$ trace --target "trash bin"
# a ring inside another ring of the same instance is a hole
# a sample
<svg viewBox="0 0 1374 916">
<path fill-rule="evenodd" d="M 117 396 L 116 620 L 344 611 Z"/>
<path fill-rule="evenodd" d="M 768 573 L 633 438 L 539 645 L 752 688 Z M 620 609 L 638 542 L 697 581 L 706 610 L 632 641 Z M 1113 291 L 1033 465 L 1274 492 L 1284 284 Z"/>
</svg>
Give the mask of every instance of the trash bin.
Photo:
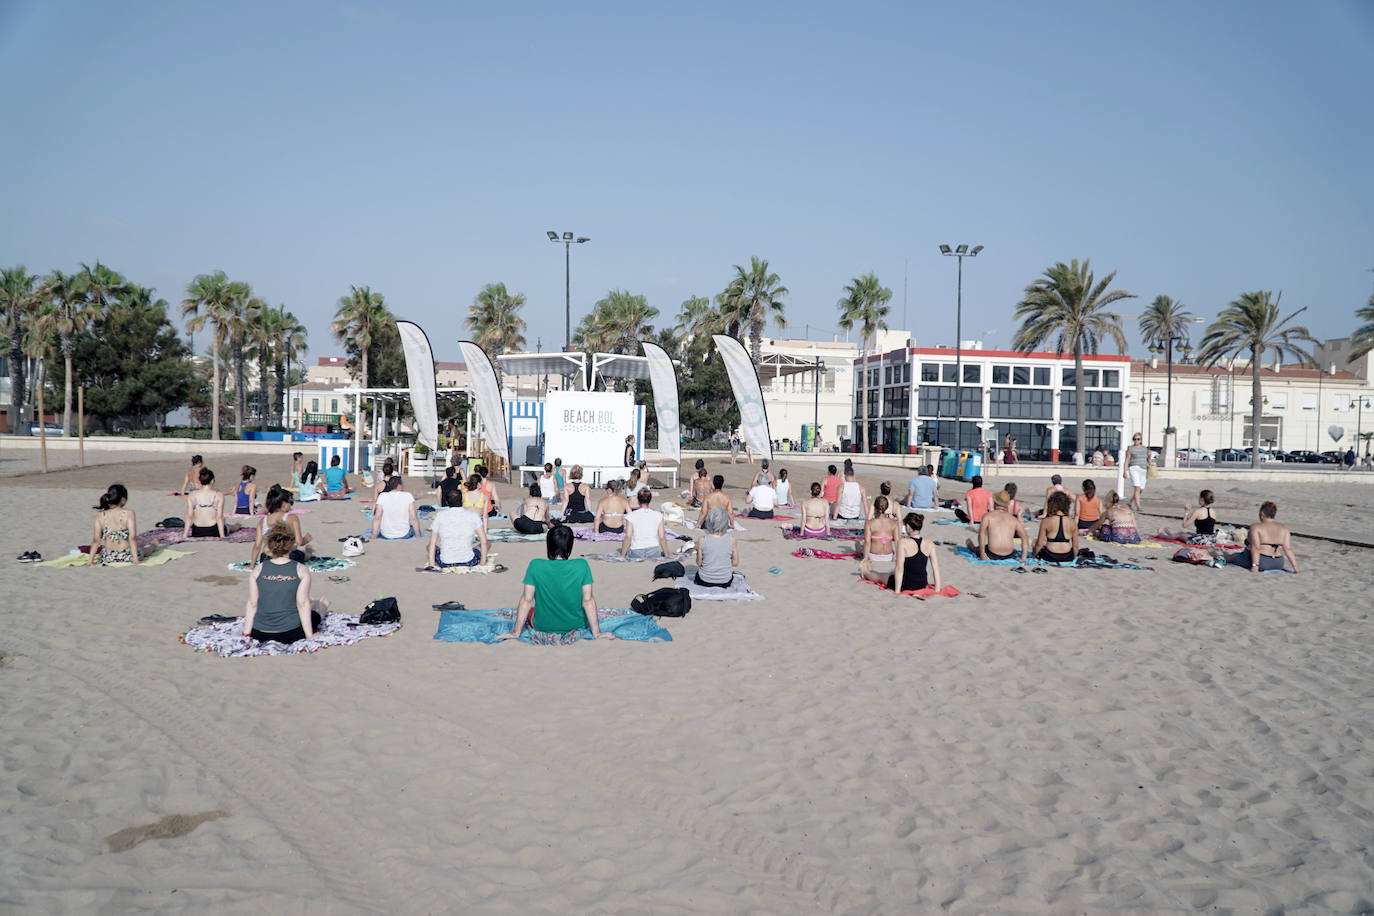
<svg viewBox="0 0 1374 916">
<path fill-rule="evenodd" d="M 960 476 L 965 480 L 971 480 L 975 476 L 981 474 L 982 466 L 982 456 L 977 453 L 963 453 L 964 457 L 962 463 L 962 471 Z"/>
<path fill-rule="evenodd" d="M 917 455 L 919 446 L 915 445 L 907 445 L 907 455 Z"/>
<path fill-rule="evenodd" d="M 840 450 L 845 453 L 853 451 L 853 447 L 852 440 L 848 438 L 842 438 L 840 441 Z"/>
<path fill-rule="evenodd" d="M 942 452 L 940 460 L 938 464 L 940 476 L 953 478 L 957 476 L 958 453 L 952 450 L 947 450 Z"/>
</svg>

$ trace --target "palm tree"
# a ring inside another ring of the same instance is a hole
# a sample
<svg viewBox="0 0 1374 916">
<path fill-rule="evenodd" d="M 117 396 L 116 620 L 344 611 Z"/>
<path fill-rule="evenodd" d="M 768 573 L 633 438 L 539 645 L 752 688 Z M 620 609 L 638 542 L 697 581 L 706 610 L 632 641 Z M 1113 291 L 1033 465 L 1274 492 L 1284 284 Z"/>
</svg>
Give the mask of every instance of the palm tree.
<svg viewBox="0 0 1374 916">
<path fill-rule="evenodd" d="M 1200 344 L 1199 362 L 1205 365 L 1214 365 L 1225 357 L 1236 358 L 1248 352 L 1248 363 L 1252 370 L 1252 468 L 1258 468 L 1263 404 L 1261 378 L 1261 369 L 1266 351 L 1272 350 L 1280 362 L 1287 354 L 1306 362 L 1314 360 L 1303 344 L 1316 343 L 1305 326 L 1288 324 L 1307 308 L 1300 308 L 1281 320 L 1277 299 L 1273 299 L 1268 291 L 1245 292 L 1225 308 L 1208 328 Z"/>
<path fill-rule="evenodd" d="M 524 348 L 526 341 L 524 334 L 526 322 L 517 314 L 527 301 L 523 293 L 510 293 L 503 282 L 486 284 L 478 293 L 469 309 L 465 323 L 472 335 L 472 340 L 490 355 L 495 369 L 499 386 L 502 378 L 497 357 L 504 352 L 518 351 Z"/>
<path fill-rule="evenodd" d="M 651 321 L 659 315 L 659 310 L 649 305 L 643 295 L 630 293 L 622 290 L 611 290 L 605 298 L 597 302 L 594 311 L 602 313 L 602 320 L 608 324 L 613 341 L 611 352 L 623 354 L 634 353 L 639 340 L 652 337 L 654 332 Z"/>
<path fill-rule="evenodd" d="M 273 413 L 277 425 L 281 425 L 288 371 L 290 366 L 307 344 L 307 330 L 294 314 L 286 310 L 285 305 L 278 305 L 278 316 L 274 321 L 278 336 L 273 348 L 273 362 L 275 377 L 275 387 Z"/>
<path fill-rule="evenodd" d="M 71 435 L 72 379 L 72 367 L 76 336 L 87 327 L 95 315 L 88 301 L 86 279 L 82 273 L 66 274 L 55 270 L 44 281 L 44 290 L 51 307 L 40 319 L 38 327 L 40 335 L 46 338 L 57 336 L 64 361 L 64 401 L 63 424 L 64 435 Z"/>
<path fill-rule="evenodd" d="M 245 341 L 249 356 L 256 362 L 258 371 L 257 413 L 259 426 L 264 428 L 270 423 L 268 378 L 269 368 L 278 334 L 276 324 L 280 313 L 258 297 L 248 301 L 246 308 L 247 324 L 245 331 Z"/>
<path fill-rule="evenodd" d="M 1374 349 L 1374 295 L 1371 295 L 1368 305 L 1357 310 L 1356 317 L 1365 323 L 1355 331 L 1351 339 L 1352 351 L 1349 359 L 1353 360 L 1363 356 Z"/>
<path fill-rule="evenodd" d="M 1183 338 L 1186 342 L 1188 327 L 1193 317 L 1182 302 L 1176 302 L 1166 295 L 1158 295 L 1138 320 L 1140 332 L 1148 345 L 1153 341 L 1171 338 Z"/>
<path fill-rule="evenodd" d="M 229 342 L 229 327 L 240 302 L 248 297 L 247 285 L 229 280 L 223 270 L 218 270 L 208 274 L 197 275 L 186 288 L 186 298 L 180 304 L 180 315 L 187 319 L 186 328 L 189 335 L 209 324 L 213 327 L 211 349 L 212 357 L 212 437 L 217 441 L 220 437 L 220 359 L 222 346 Z"/>
<path fill-rule="evenodd" d="M 869 347 L 876 330 L 888 328 L 885 319 L 890 309 L 887 304 L 892 296 L 892 290 L 882 286 L 876 275 L 870 272 L 854 279 L 844 287 L 844 295 L 837 303 L 841 316 L 838 323 L 839 327 L 847 332 L 857 324 L 861 331 L 861 357 L 859 363 L 859 371 L 866 372 Z M 859 389 L 862 403 L 861 452 L 869 452 L 869 398 L 862 384 Z"/>
<path fill-rule="evenodd" d="M 1046 270 L 1043 275 L 1025 288 L 1023 300 L 1018 303 L 1014 317 L 1023 322 L 1013 336 L 1012 346 L 1027 353 L 1052 343 L 1056 353 L 1062 354 L 1071 347 L 1075 361 L 1076 449 L 1086 449 L 1086 402 L 1083 366 L 1083 353 L 1097 354 L 1101 339 L 1109 337 L 1115 342 L 1119 353 L 1124 353 L 1127 346 L 1119 315 L 1106 309 L 1111 304 L 1134 296 L 1127 291 L 1109 289 L 1117 274 L 1113 271 L 1096 283 L 1088 259 L 1080 263 L 1075 259 L 1070 264 L 1058 263 Z"/>
<path fill-rule="evenodd" d="M 23 420 L 24 389 L 25 385 L 23 343 L 28 324 L 43 298 L 43 292 L 37 276 L 29 273 L 22 264 L 0 272 L 0 313 L 3 317 L 4 333 L 8 343 L 7 353 L 10 382 L 10 402 L 7 415 L 8 430 L 13 435 L 19 435 Z"/>
<path fill-rule="evenodd" d="M 790 291 L 781 285 L 779 275 L 770 271 L 768 261 L 752 255 L 749 270 L 734 264 L 735 275 L 722 293 L 716 297 L 724 320 L 748 332 L 752 359 L 756 366 L 760 362 L 762 333 L 769 317 L 773 318 L 780 330 L 786 327 L 784 308 L 782 301 Z"/>
<path fill-rule="evenodd" d="M 594 353 L 611 351 L 618 343 L 618 335 L 607 318 L 605 309 L 595 309 L 586 314 L 574 330 L 571 344 L 584 351 Z"/>
<path fill-rule="evenodd" d="M 361 356 L 361 368 L 360 387 L 366 389 L 369 382 L 369 351 L 377 334 L 384 324 L 396 320 L 385 304 L 383 294 L 372 291 L 368 286 L 350 286 L 350 295 L 339 298 L 335 318 L 331 325 L 331 331 L 339 341 L 352 341 L 359 349 Z"/>
</svg>

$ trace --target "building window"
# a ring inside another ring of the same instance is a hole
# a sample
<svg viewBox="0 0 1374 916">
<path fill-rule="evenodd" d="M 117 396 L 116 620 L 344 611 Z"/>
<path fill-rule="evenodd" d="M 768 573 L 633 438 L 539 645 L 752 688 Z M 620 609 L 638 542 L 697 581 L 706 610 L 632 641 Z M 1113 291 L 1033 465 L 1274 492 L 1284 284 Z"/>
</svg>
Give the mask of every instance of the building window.
<svg viewBox="0 0 1374 916">
<path fill-rule="evenodd" d="M 318 413 L 320 408 L 320 403 L 318 398 L 311 398 L 311 412 Z"/>
<path fill-rule="evenodd" d="M 977 364 L 964 364 L 962 368 L 963 374 L 963 383 L 968 384 L 979 384 L 981 377 L 981 365 Z"/>
<path fill-rule="evenodd" d="M 1005 365 L 994 365 L 992 369 L 992 385 L 1006 385 L 1010 383 L 1010 367 Z"/>
<path fill-rule="evenodd" d="M 1018 366 L 1013 369 L 1012 377 L 1014 385 L 1030 385 L 1030 368 L 1026 366 Z"/>
<path fill-rule="evenodd" d="M 1086 422 L 1120 423 L 1122 415 L 1122 396 L 1120 392 L 1106 391 L 1085 391 L 1085 418 Z M 1061 419 L 1068 421 L 1076 421 L 1076 393 L 1072 391 L 1061 391 L 1060 411 Z"/>
<path fill-rule="evenodd" d="M 1102 387 L 1107 388 L 1115 388 L 1119 387 L 1120 370 L 1102 370 Z"/>
<path fill-rule="evenodd" d="M 1302 408 L 1305 412 L 1309 410 L 1314 411 L 1317 409 L 1317 395 L 1313 394 L 1303 394 L 1302 399 Z"/>
<path fill-rule="evenodd" d="M 956 392 L 962 391 L 962 410 L 957 411 L 962 418 L 982 417 L 982 393 L 980 388 L 964 388 L 960 389 L 938 386 L 921 386 L 918 391 L 918 414 L 927 417 L 953 417 L 956 413 Z"/>
<path fill-rule="evenodd" d="M 1034 385 L 1047 388 L 1050 384 L 1050 369 L 1047 367 L 1036 367 L 1033 369 L 1034 377 Z"/>
<path fill-rule="evenodd" d="M 956 383 L 957 379 L 957 368 L 954 363 L 942 364 L 942 381 L 948 383 Z"/>
<path fill-rule="evenodd" d="M 920 377 L 921 382 L 938 382 L 940 377 L 939 370 L 939 364 L 924 362 L 921 364 Z"/>
<path fill-rule="evenodd" d="M 292 412 L 299 412 L 300 408 L 300 398 L 296 397 L 292 397 Z"/>
<path fill-rule="evenodd" d="M 338 399 L 331 399 L 331 403 L 330 412 L 334 413 L 338 412 Z"/>
<path fill-rule="evenodd" d="M 1074 368 L 1064 368 L 1062 371 L 1061 381 L 1062 387 L 1068 388 L 1076 386 L 1075 373 Z"/>
<path fill-rule="evenodd" d="M 1268 395 L 1268 407 L 1279 410 L 1285 410 L 1287 407 L 1287 392 L 1276 392 Z"/>
<path fill-rule="evenodd" d="M 994 387 L 991 392 L 989 407 L 989 417 L 996 419 L 1043 420 L 1052 419 L 1054 392 L 1048 389 L 1034 389 L 998 388 Z"/>
</svg>

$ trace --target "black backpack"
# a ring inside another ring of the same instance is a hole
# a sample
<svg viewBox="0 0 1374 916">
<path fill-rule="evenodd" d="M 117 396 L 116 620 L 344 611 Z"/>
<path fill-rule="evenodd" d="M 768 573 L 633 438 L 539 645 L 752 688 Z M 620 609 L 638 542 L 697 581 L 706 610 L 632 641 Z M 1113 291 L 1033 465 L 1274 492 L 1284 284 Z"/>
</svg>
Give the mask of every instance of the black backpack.
<svg viewBox="0 0 1374 916">
<path fill-rule="evenodd" d="M 685 566 L 680 562 L 675 560 L 657 564 L 654 569 L 653 580 L 664 578 L 676 580 L 686 575 Z"/>
<path fill-rule="evenodd" d="M 664 587 L 646 594 L 636 596 L 631 603 L 632 609 L 641 615 L 661 617 L 685 617 L 691 608 L 691 593 L 685 588 Z"/>
<path fill-rule="evenodd" d="M 364 624 L 376 624 L 399 623 L 401 618 L 396 597 L 383 597 L 369 603 L 360 616 L 359 623 Z"/>
<path fill-rule="evenodd" d="M 167 517 L 155 523 L 155 527 L 162 528 L 185 528 L 185 520 L 179 517 Z"/>
</svg>

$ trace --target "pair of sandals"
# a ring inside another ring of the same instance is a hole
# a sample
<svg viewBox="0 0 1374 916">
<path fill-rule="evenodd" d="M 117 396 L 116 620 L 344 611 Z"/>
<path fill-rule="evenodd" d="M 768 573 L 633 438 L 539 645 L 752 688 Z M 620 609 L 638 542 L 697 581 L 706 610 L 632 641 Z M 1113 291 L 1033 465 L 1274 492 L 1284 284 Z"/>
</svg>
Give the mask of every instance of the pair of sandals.
<svg viewBox="0 0 1374 916">
<path fill-rule="evenodd" d="M 1041 566 L 1029 567 L 1029 572 L 1035 574 L 1048 574 L 1048 568 Z M 1013 568 L 1014 573 L 1025 574 L 1028 570 L 1028 568 L 1024 566 L 1017 566 Z"/>
</svg>

